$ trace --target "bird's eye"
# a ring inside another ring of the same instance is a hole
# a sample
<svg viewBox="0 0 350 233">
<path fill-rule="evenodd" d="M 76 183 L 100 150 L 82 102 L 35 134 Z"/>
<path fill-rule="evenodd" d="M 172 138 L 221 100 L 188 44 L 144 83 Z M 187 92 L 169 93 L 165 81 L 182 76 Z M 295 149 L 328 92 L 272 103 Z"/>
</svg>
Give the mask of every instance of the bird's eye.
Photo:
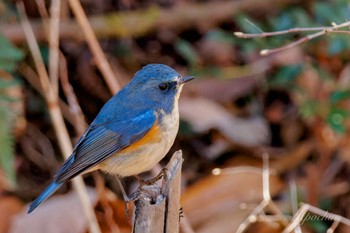
<svg viewBox="0 0 350 233">
<path fill-rule="evenodd" d="M 166 83 L 163 83 L 159 84 L 159 89 L 163 91 L 167 89 L 168 88 L 168 84 Z"/>
</svg>

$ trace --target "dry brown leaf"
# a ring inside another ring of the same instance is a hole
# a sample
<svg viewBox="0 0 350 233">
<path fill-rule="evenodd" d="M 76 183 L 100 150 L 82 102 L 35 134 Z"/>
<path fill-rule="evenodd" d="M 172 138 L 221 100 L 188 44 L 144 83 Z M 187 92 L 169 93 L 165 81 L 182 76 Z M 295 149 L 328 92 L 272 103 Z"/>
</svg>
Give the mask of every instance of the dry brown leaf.
<svg viewBox="0 0 350 233">
<path fill-rule="evenodd" d="M 243 203 L 249 205 L 253 203 L 257 203 L 262 200 L 262 178 L 261 174 L 244 171 L 229 175 L 209 176 L 201 180 L 188 188 L 184 193 L 182 197 L 182 205 L 191 225 L 196 229 L 200 229 L 205 225 L 209 229 L 213 229 L 207 224 L 220 225 L 212 219 L 215 219 L 225 225 L 231 225 L 223 229 L 225 231 L 217 231 L 222 233 L 229 232 L 235 232 L 239 225 L 252 210 L 253 209 L 243 210 L 243 216 L 239 206 Z M 270 191 L 272 196 L 282 189 L 284 185 L 282 181 L 275 175 L 270 175 Z M 228 219 L 224 216 L 231 216 L 233 217 Z M 236 218 L 241 221 L 232 220 Z M 226 219 L 226 223 L 221 222 Z"/>
<path fill-rule="evenodd" d="M 238 209 L 232 209 L 231 213 L 226 213 L 222 215 L 221 214 L 212 216 L 204 222 L 197 228 L 195 230 L 196 233 L 211 233 L 215 232 L 222 233 L 232 233 L 236 232 L 238 226 L 244 221 L 246 217 L 250 214 L 251 210 L 243 210 L 236 208 Z"/>
<path fill-rule="evenodd" d="M 257 85 L 257 79 L 253 77 L 245 77 L 243 78 L 221 79 L 206 78 L 208 79 L 196 79 L 195 81 L 187 83 L 185 89 L 184 87 L 184 92 L 194 92 L 199 96 L 213 100 L 220 103 L 231 103 L 233 100 L 246 95 L 252 91 Z"/>
<path fill-rule="evenodd" d="M 31 214 L 27 214 L 27 207 L 17 216 L 13 219 L 9 233 L 48 233 L 80 233 L 85 231 L 87 227 L 87 224 L 79 198 L 75 192 L 72 192 L 65 195 L 56 195 L 45 202 L 40 206 Z M 88 189 L 88 193 L 91 201 L 94 205 L 97 200 L 97 193 L 92 189 Z"/>
<path fill-rule="evenodd" d="M 9 229 L 11 222 L 15 215 L 19 213 L 23 207 L 24 204 L 17 198 L 12 196 L 0 196 L 0 233 L 7 233 Z"/>
<path fill-rule="evenodd" d="M 260 221 L 261 222 L 256 222 L 249 225 L 247 229 L 246 228 L 245 233 L 257 233 L 255 232 L 264 233 L 280 233 L 282 232 L 284 228 L 283 224 L 278 222 L 274 222 Z"/>
<path fill-rule="evenodd" d="M 189 122 L 195 131 L 200 132 L 204 132 L 210 129 L 217 129 L 228 138 L 238 143 L 248 145 L 260 145 L 268 142 L 270 137 L 269 133 L 269 129 L 265 120 L 261 117 L 242 118 L 236 117 L 228 112 L 225 108 L 214 102 L 203 98 L 182 98 L 180 105 L 180 114 L 183 119 Z"/>
<path fill-rule="evenodd" d="M 98 219 L 99 224 L 101 228 L 102 233 L 108 233 L 112 232 L 127 233 L 131 232 L 131 216 L 133 212 L 133 205 L 130 205 L 129 213 L 128 211 L 129 216 L 126 216 L 125 207 L 125 202 L 119 199 L 113 192 L 104 187 L 100 193 L 100 199 L 96 207 L 97 211 L 96 211 Z M 99 211 L 101 208 L 103 211 Z"/>
</svg>

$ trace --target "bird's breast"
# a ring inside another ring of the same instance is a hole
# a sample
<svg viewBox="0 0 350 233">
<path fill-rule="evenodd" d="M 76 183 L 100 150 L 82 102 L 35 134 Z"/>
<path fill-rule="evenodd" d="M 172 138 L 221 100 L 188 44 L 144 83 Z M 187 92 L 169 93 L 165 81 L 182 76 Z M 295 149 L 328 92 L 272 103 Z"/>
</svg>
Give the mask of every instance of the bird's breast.
<svg viewBox="0 0 350 233">
<path fill-rule="evenodd" d="M 174 109 L 171 114 L 166 114 L 163 112 L 158 112 L 158 119 L 148 133 L 143 138 L 124 149 L 118 152 L 102 163 L 99 168 L 109 173 L 116 174 L 120 176 L 129 176 L 138 174 L 150 170 L 167 154 L 174 142 L 179 126 L 179 119 L 178 110 Z"/>
</svg>

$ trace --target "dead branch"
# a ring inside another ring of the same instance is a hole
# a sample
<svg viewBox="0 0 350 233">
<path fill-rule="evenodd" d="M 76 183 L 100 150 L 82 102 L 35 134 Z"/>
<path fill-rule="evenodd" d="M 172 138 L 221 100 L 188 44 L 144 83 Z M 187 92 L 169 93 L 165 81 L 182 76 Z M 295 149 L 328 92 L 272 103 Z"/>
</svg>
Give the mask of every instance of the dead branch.
<svg viewBox="0 0 350 233">
<path fill-rule="evenodd" d="M 38 44 L 33 32 L 30 24 L 25 12 L 23 3 L 18 1 L 17 8 L 19 13 L 21 17 L 21 25 L 26 37 L 38 74 L 39 78 L 39 82 L 42 88 L 44 97 L 48 105 L 49 112 L 59 144 L 60 149 L 64 157 L 67 158 L 71 153 L 73 149 L 69 136 L 68 132 L 63 119 L 61 111 L 58 104 L 59 100 L 57 94 L 54 90 L 50 82 L 48 74 L 41 56 Z M 81 177 L 76 177 L 78 178 L 73 179 L 73 185 L 78 195 L 85 213 L 86 217 L 88 220 L 90 231 L 92 233 L 97 233 L 101 232 L 93 209 L 91 205 L 85 185 Z"/>
<path fill-rule="evenodd" d="M 241 38 L 257 38 L 274 36 L 293 33 L 303 32 L 318 31 L 316 32 L 308 35 L 300 38 L 301 39 L 296 40 L 293 42 L 283 46 L 277 48 L 271 49 L 265 49 L 260 51 L 261 56 L 262 55 L 267 55 L 285 50 L 291 48 L 292 48 L 300 44 L 318 37 L 324 35 L 331 33 L 346 34 L 350 35 L 350 31 L 348 30 L 338 30 L 341 28 L 348 28 L 350 25 L 350 21 L 347 21 L 343 23 L 338 25 L 338 24 L 333 23 L 331 27 L 321 27 L 299 28 L 294 28 L 286 30 L 271 32 L 263 32 L 254 34 L 239 32 L 235 32 L 234 35 Z"/>
<path fill-rule="evenodd" d="M 180 207 L 181 180 L 182 152 L 178 151 L 173 154 L 172 158 L 168 164 L 164 176 L 162 186 L 150 185 L 144 186 L 138 193 L 137 197 L 138 199 L 135 204 L 133 231 L 134 233 L 163 232 L 167 232 L 171 233 L 175 232 L 179 232 L 180 216 Z"/>
<path fill-rule="evenodd" d="M 333 223 L 330 228 L 328 228 L 327 232 L 334 232 L 335 228 L 341 223 L 350 226 L 350 219 L 344 217 L 339 215 L 328 212 L 308 204 L 303 203 L 299 209 L 297 213 L 295 214 L 293 219 L 288 226 L 284 229 L 283 233 L 289 233 L 293 231 L 296 227 L 304 223 L 306 219 L 305 220 L 306 215 L 309 212 L 319 216 L 321 218 L 316 218 L 316 220 L 329 220 L 333 221 Z"/>
<path fill-rule="evenodd" d="M 113 95 L 117 93 L 120 89 L 120 86 L 115 76 L 114 75 L 105 55 L 97 40 L 96 36 L 93 31 L 79 0 L 68 0 L 69 5 L 72 10 L 85 37 L 85 39 L 95 59 L 95 61 L 105 80 L 108 87 Z"/>
<path fill-rule="evenodd" d="M 261 216 L 266 221 L 279 220 L 282 224 L 287 225 L 288 221 L 280 210 L 272 199 L 271 197 L 270 190 L 270 185 L 269 178 L 270 174 L 269 167 L 269 156 L 266 152 L 263 155 L 263 168 L 262 172 L 263 178 L 262 182 L 263 184 L 263 199 L 258 205 L 242 223 L 241 223 L 236 232 L 243 233 L 251 223 L 256 222 Z M 267 216 L 264 211 L 269 207 L 270 211 L 275 215 L 270 218 L 272 216 Z"/>
</svg>

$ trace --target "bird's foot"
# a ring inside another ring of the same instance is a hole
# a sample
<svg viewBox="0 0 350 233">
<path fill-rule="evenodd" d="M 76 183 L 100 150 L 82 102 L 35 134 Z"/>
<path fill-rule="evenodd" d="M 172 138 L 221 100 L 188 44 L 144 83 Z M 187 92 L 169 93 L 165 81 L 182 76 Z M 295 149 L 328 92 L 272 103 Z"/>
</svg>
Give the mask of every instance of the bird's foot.
<svg viewBox="0 0 350 233">
<path fill-rule="evenodd" d="M 139 182 L 140 184 L 138 189 L 140 189 L 144 186 L 148 185 L 152 185 L 162 178 L 163 178 L 166 171 L 166 168 L 163 168 L 157 176 L 153 178 L 148 180 L 144 180 L 137 175 L 135 175 L 135 176 Z"/>
<path fill-rule="evenodd" d="M 137 199 L 133 199 L 132 195 L 129 197 L 126 192 L 119 178 L 120 177 L 115 176 L 116 179 L 119 185 L 123 198 L 125 205 L 125 215 L 129 218 L 130 218 L 129 211 L 130 208 L 129 207 L 130 202 L 133 202 Z"/>
</svg>

